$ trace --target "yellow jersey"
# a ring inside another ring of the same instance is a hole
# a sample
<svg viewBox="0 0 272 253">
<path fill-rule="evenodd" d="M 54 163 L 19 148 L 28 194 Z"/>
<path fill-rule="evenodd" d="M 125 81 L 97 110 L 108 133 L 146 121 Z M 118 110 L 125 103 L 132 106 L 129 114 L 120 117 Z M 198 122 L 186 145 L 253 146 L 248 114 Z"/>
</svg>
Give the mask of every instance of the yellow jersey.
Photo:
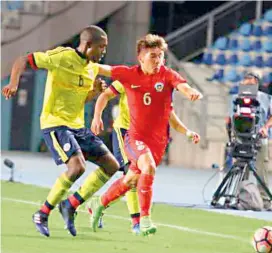
<svg viewBox="0 0 272 253">
<path fill-rule="evenodd" d="M 130 124 L 130 120 L 129 111 L 127 100 L 127 96 L 125 92 L 125 90 L 122 84 L 118 81 L 114 81 L 111 85 L 110 87 L 113 92 L 120 95 L 119 104 L 119 113 L 117 117 L 114 122 L 113 127 L 127 129 L 129 129 Z"/>
<path fill-rule="evenodd" d="M 97 64 L 91 62 L 87 63 L 86 57 L 75 49 L 67 47 L 58 47 L 55 49 L 44 52 L 38 52 L 28 55 L 29 62 L 32 68 L 42 68 L 48 70 L 44 96 L 43 107 L 40 119 L 41 129 L 59 126 L 65 126 L 76 129 L 84 127 L 84 105 L 89 91 L 93 89 L 93 84 L 98 73 L 99 69 Z"/>
</svg>

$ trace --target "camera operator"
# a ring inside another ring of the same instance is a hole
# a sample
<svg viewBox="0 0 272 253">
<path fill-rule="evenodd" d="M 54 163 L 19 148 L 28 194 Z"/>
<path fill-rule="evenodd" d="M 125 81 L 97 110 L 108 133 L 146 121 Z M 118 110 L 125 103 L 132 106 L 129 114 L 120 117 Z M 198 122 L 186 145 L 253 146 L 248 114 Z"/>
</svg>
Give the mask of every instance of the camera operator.
<svg viewBox="0 0 272 253">
<path fill-rule="evenodd" d="M 268 130 L 272 125 L 272 116 L 268 121 L 269 112 L 272 103 L 271 96 L 261 91 L 258 90 L 257 99 L 260 104 L 260 119 L 258 125 L 258 129 L 263 137 L 261 141 L 261 147 L 257 154 L 256 161 L 256 166 L 257 172 L 260 177 L 269 189 L 268 170 L 268 161 L 269 157 L 268 150 Z M 246 74 L 240 84 L 241 85 L 256 85 L 260 86 L 261 82 L 259 75 L 251 72 Z M 264 209 L 271 210 L 271 202 L 268 196 L 259 183 L 257 185 L 264 203 Z M 231 108 L 230 116 L 233 117 L 233 108 Z M 233 102 L 237 98 L 237 94 L 233 96 Z"/>
</svg>

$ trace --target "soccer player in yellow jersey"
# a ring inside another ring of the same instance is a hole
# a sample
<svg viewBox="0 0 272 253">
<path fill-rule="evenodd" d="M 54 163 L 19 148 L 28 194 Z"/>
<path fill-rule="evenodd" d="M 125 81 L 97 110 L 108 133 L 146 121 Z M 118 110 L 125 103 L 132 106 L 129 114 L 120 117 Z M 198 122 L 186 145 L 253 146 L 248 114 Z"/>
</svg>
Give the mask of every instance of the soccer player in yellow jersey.
<svg viewBox="0 0 272 253">
<path fill-rule="evenodd" d="M 95 79 L 98 73 L 98 67 L 97 63 L 106 51 L 107 43 L 107 34 L 100 28 L 96 26 L 90 26 L 82 30 L 80 37 L 80 45 L 75 49 L 67 47 L 61 47 L 45 52 L 36 52 L 24 57 L 19 57 L 13 65 L 9 84 L 2 89 L 2 94 L 8 99 L 16 94 L 18 88 L 20 76 L 28 64 L 34 69 L 41 68 L 48 70 L 43 107 L 40 119 L 41 129 L 46 143 L 57 165 L 65 163 L 67 167 L 67 171 L 60 176 L 52 187 L 46 200 L 40 209 L 33 216 L 33 221 L 37 229 L 42 235 L 49 236 L 48 221 L 48 217 L 52 209 L 59 203 L 59 209 L 70 233 L 75 237 L 76 231 L 74 224 L 74 217 L 76 208 L 91 196 L 106 183 L 111 176 L 119 169 L 119 165 L 117 161 L 100 139 L 96 136 L 88 129 L 84 127 L 84 107 L 85 103 L 93 98 L 101 87 L 95 87 Z M 98 165 L 100 167 L 89 175 L 79 190 L 69 197 L 67 200 L 60 202 L 72 185 L 85 171 L 85 159 Z"/>
<path fill-rule="evenodd" d="M 113 98 L 118 95 L 120 95 L 119 103 L 118 105 L 119 109 L 119 113 L 113 124 L 112 142 L 113 150 L 114 155 L 120 165 L 120 169 L 119 170 L 124 172 L 124 175 L 127 171 L 129 162 L 124 149 L 124 138 L 126 133 L 129 128 L 130 122 L 129 114 L 129 110 L 127 102 L 127 97 L 123 85 L 118 81 L 114 81 L 107 90 L 108 98 L 109 100 Z M 140 218 L 140 209 L 138 201 L 138 196 L 136 188 L 132 188 L 131 190 L 127 192 L 126 196 L 128 209 L 132 220 L 132 232 L 136 234 L 140 234 L 140 228 L 139 224 Z M 91 209 L 88 210 L 91 212 Z M 102 224 L 99 225 L 102 226 Z"/>
</svg>

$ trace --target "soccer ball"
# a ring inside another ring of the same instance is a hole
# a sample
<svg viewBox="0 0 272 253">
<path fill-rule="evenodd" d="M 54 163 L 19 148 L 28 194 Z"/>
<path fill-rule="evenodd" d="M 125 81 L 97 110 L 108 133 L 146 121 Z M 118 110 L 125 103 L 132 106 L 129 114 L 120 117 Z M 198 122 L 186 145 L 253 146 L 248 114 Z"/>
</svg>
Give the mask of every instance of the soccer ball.
<svg viewBox="0 0 272 253">
<path fill-rule="evenodd" d="M 254 248 L 257 253 L 272 253 L 272 227 L 270 227 L 266 226 L 257 230 L 254 235 L 252 242 Z"/>
</svg>

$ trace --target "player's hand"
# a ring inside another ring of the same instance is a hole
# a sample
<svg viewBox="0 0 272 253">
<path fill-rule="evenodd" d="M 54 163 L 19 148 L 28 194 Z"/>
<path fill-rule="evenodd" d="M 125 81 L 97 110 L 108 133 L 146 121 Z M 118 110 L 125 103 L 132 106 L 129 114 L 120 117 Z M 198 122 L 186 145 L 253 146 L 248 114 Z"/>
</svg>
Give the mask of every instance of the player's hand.
<svg viewBox="0 0 272 253">
<path fill-rule="evenodd" d="M 191 140 L 194 144 L 197 144 L 200 140 L 200 135 L 192 131 L 188 130 L 186 133 L 186 135 L 190 141 Z"/>
<path fill-rule="evenodd" d="M 105 82 L 106 81 L 100 78 L 97 78 L 94 82 L 93 87 L 94 87 L 93 89 L 98 93 L 103 92 L 107 87 L 107 83 Z"/>
<path fill-rule="evenodd" d="M 95 135 L 99 135 L 104 129 L 104 127 L 103 122 L 101 118 L 94 118 L 91 125 L 91 130 Z"/>
<path fill-rule="evenodd" d="M 203 98 L 203 95 L 197 90 L 193 88 L 191 88 L 188 92 L 188 96 L 191 101 L 195 101 Z"/>
<path fill-rule="evenodd" d="M 265 138 L 268 137 L 268 128 L 264 126 L 260 128 L 259 132 L 261 135 L 261 136 Z"/>
<path fill-rule="evenodd" d="M 7 100 L 11 98 L 13 95 L 14 97 L 17 91 L 17 87 L 16 87 L 13 85 L 9 84 L 5 86 L 2 89 L 2 94 Z"/>
</svg>

